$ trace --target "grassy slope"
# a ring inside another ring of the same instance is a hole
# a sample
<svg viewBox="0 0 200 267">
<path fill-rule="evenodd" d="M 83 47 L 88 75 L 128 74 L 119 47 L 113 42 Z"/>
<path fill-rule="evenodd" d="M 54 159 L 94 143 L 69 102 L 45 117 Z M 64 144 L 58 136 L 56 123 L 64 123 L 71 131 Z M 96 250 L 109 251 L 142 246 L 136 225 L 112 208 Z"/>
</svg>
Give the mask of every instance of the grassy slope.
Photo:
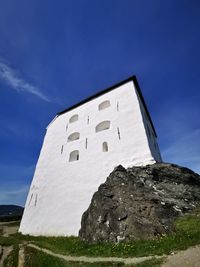
<svg viewBox="0 0 200 267">
<path fill-rule="evenodd" d="M 113 263 L 109 262 L 99 263 L 91 263 L 71 262 L 67 262 L 63 260 L 54 257 L 46 254 L 42 252 L 29 247 L 26 247 L 25 252 L 25 266 L 28 267 L 44 267 L 48 266 L 49 267 L 81 267 L 125 267 L 125 264 L 121 263 Z M 126 267 L 160 267 L 163 261 L 163 259 L 151 259 L 153 260 L 148 260 L 138 264 L 129 265 Z"/>
<path fill-rule="evenodd" d="M 120 267 L 125 265 L 121 263 L 87 263 L 71 262 L 67 262 L 63 260 L 46 254 L 42 252 L 29 247 L 28 246 L 25 250 L 25 266 L 28 267 L 41 267 L 45 266 L 52 267 L 80 267 L 78 266 L 85 267 L 109 267 L 107 266 Z"/>
<path fill-rule="evenodd" d="M 18 258 L 19 246 L 17 245 L 16 244 L 13 248 L 13 249 L 6 259 L 5 259 L 3 263 L 3 267 L 18 267 Z"/>
<path fill-rule="evenodd" d="M 95 263 L 73 262 L 66 262 L 66 261 L 47 254 L 30 247 L 25 247 L 24 253 L 25 255 L 25 260 L 24 265 L 27 267 L 81 267 L 125 267 L 125 264 L 121 263 L 115 263 L 107 262 L 101 263 L 99 262 Z M 3 267 L 18 267 L 18 253 L 19 249 L 16 245 L 13 250 L 9 255 L 4 262 L 4 263 Z M 160 267 L 163 262 L 163 259 L 151 259 L 138 264 L 126 265 L 128 267 Z"/>
<path fill-rule="evenodd" d="M 5 245 L 16 245 L 25 242 L 33 242 L 38 245 L 46 248 L 58 253 L 65 254 L 75 255 L 98 256 L 103 256 L 132 257 L 152 255 L 157 255 L 168 254 L 175 250 L 181 250 L 200 243 L 200 208 L 192 214 L 178 219 L 175 223 L 176 230 L 176 234 L 165 236 L 161 238 L 153 240 L 144 240 L 136 241 L 131 243 L 109 244 L 101 244 L 91 245 L 85 242 L 80 241 L 80 239 L 76 237 L 39 237 L 25 236 L 17 234 L 17 235 L 9 237 L 0 237 L 0 244 Z"/>
</svg>

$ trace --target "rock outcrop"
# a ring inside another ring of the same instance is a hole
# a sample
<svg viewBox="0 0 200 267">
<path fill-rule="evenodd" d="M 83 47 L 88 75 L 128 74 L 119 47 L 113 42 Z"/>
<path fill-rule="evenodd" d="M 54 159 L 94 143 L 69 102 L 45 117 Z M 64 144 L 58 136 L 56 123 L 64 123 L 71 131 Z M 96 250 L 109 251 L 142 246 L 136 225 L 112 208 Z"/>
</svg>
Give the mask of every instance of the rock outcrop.
<svg viewBox="0 0 200 267">
<path fill-rule="evenodd" d="M 155 164 L 142 167 L 134 167 L 126 169 L 121 166 L 116 167 L 109 176 L 104 184 L 101 184 L 98 190 L 93 196 L 91 203 L 88 209 L 82 216 L 81 228 L 79 232 L 81 239 L 92 243 L 101 242 L 118 242 L 122 240 L 128 241 L 132 240 L 153 238 L 173 231 L 172 223 L 175 218 L 191 211 L 200 203 L 200 176 L 189 169 L 172 164 L 162 163 L 155 163 Z"/>
</svg>

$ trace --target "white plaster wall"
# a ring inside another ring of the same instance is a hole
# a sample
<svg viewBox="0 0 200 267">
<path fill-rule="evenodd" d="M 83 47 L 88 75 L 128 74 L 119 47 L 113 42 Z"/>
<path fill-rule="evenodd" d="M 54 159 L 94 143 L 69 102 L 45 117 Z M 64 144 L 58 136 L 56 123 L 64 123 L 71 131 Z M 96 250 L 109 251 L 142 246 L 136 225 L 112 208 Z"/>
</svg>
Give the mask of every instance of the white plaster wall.
<svg viewBox="0 0 200 267">
<path fill-rule="evenodd" d="M 56 118 L 48 127 L 28 196 L 23 217 L 21 223 L 19 231 L 25 234 L 37 235 L 60 236 L 78 235 L 81 223 L 81 217 L 83 213 L 88 207 L 94 193 L 98 188 L 100 184 L 104 182 L 111 171 L 120 164 L 125 167 L 129 167 L 135 165 L 142 165 L 151 164 L 155 162 L 153 154 L 150 148 L 143 121 L 142 113 L 133 82 L 129 82 L 72 110 Z M 110 129 L 95 134 L 95 126 L 105 120 L 111 120 L 111 125 Z M 74 150 L 79 150 L 80 156 L 79 161 L 69 162 L 69 153 Z M 67 137 L 74 132 L 80 132 L 80 139 L 67 144 Z M 109 100 L 112 105 L 108 108 L 98 112 L 98 105 L 105 100 Z M 69 125 L 69 118 L 75 114 L 79 114 L 79 120 Z M 108 152 L 102 152 L 102 144 L 104 141 L 108 142 Z M 85 147 L 85 139 L 88 138 L 88 148 Z M 121 139 L 118 138 L 117 127 L 120 131 Z M 87 125 L 87 118 L 89 115 L 90 121 Z M 119 104 L 119 111 L 117 111 L 117 101 Z M 61 154 L 62 145 L 64 145 L 63 153 Z M 68 123 L 68 130 L 65 129 Z"/>
<path fill-rule="evenodd" d="M 141 100 L 140 99 L 138 94 L 137 93 L 138 100 L 139 102 L 142 115 L 143 122 L 145 129 L 146 133 L 146 137 L 148 140 L 149 147 L 152 155 L 156 162 L 162 162 L 162 160 L 158 144 L 157 139 L 157 137 L 156 137 L 151 124 L 148 117 Z"/>
</svg>

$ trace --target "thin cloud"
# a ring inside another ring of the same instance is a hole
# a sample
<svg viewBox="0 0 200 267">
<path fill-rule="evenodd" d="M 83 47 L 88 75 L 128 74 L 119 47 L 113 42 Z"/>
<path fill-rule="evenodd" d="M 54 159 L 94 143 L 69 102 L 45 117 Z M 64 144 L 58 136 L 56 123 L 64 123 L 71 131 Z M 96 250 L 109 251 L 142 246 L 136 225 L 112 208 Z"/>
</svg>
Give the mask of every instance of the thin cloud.
<svg viewBox="0 0 200 267">
<path fill-rule="evenodd" d="M 39 88 L 34 86 L 27 82 L 23 79 L 17 76 L 17 75 L 16 71 L 12 69 L 6 64 L 2 62 L 0 62 L 0 79 L 4 80 L 5 81 L 16 91 L 20 93 L 21 92 L 26 92 L 32 94 L 41 99 L 45 101 L 50 102 L 49 98 L 43 94 Z"/>
</svg>

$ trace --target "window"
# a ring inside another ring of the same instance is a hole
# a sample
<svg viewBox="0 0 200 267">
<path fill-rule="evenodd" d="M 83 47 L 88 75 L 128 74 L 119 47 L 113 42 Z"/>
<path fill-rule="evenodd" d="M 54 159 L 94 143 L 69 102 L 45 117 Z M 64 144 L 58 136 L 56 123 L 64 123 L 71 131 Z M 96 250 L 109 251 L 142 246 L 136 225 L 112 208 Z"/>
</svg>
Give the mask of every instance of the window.
<svg viewBox="0 0 200 267">
<path fill-rule="evenodd" d="M 36 207 L 37 203 L 37 193 L 35 197 L 35 202 L 34 204 Z"/>
<path fill-rule="evenodd" d="M 102 147 L 103 152 L 108 152 L 108 143 L 107 142 L 103 142 Z"/>
<path fill-rule="evenodd" d="M 99 105 L 98 107 L 99 111 L 107 108 L 110 107 L 110 101 L 107 100 L 105 101 L 100 104 Z"/>
<path fill-rule="evenodd" d="M 119 141 L 121 138 L 120 131 L 118 127 L 117 130 Z"/>
<path fill-rule="evenodd" d="M 79 151 L 77 150 L 75 150 L 71 152 L 69 156 L 69 162 L 76 161 L 80 160 L 79 159 Z"/>
<path fill-rule="evenodd" d="M 88 143 L 88 139 L 86 138 L 85 147 L 87 150 Z"/>
<path fill-rule="evenodd" d="M 76 114 L 74 115 L 69 119 L 69 123 L 74 123 L 72 122 L 78 121 L 78 115 Z"/>
<path fill-rule="evenodd" d="M 97 125 L 95 129 L 96 133 L 106 130 L 110 128 L 110 121 L 103 121 L 101 122 Z"/>
<path fill-rule="evenodd" d="M 74 141 L 80 139 L 80 133 L 79 132 L 75 132 L 73 133 L 68 136 L 68 140 L 67 141 L 69 142 Z"/>
<path fill-rule="evenodd" d="M 117 111 L 119 111 L 119 102 L 117 102 Z"/>
</svg>

